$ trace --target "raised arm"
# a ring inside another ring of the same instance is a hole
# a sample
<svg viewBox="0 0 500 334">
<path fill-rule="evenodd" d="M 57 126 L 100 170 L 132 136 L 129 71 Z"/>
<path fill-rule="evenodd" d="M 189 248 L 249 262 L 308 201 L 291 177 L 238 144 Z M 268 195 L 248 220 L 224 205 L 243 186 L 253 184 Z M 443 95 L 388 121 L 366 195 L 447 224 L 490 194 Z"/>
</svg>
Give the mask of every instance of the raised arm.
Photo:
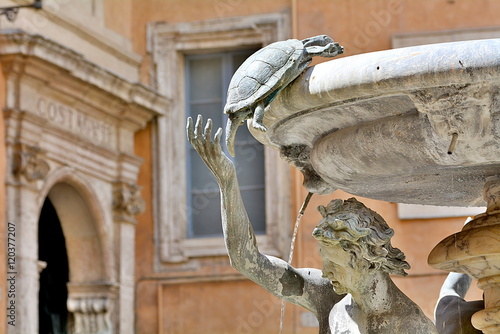
<svg viewBox="0 0 500 334">
<path fill-rule="evenodd" d="M 277 296 L 286 300 L 304 307 L 315 313 L 321 312 L 318 301 L 318 295 L 334 301 L 338 300 L 329 282 L 321 278 L 321 271 L 312 269 L 297 270 L 281 259 L 264 255 L 259 252 L 254 232 L 243 203 L 240 192 L 234 165 L 222 151 L 220 145 L 220 140 L 223 130 L 219 128 L 213 139 L 211 139 L 212 125 L 210 118 L 202 131 L 203 123 L 201 115 L 199 115 L 194 129 L 192 119 L 188 117 L 187 126 L 187 133 L 188 139 L 217 180 L 221 191 L 221 209 L 223 233 L 226 246 L 232 266 L 244 275 Z M 328 307 L 329 300 L 324 306 Z"/>
<path fill-rule="evenodd" d="M 254 232 L 243 204 L 239 189 L 235 168 L 232 162 L 222 151 L 220 145 L 220 141 L 222 130 L 219 128 L 213 140 L 211 139 L 212 125 L 212 121 L 209 119 L 203 132 L 202 129 L 202 118 L 200 114 L 197 120 L 196 126 L 193 130 L 192 118 L 188 118 L 187 131 L 188 139 L 217 180 L 221 191 L 221 210 L 224 238 L 231 262 L 234 267 L 243 273 L 248 270 L 248 263 L 255 263 L 256 259 L 260 255 L 256 244 Z"/>
<path fill-rule="evenodd" d="M 440 291 L 440 298 L 447 296 L 455 296 L 459 297 L 463 299 L 470 287 L 472 280 L 468 275 L 460 273 L 455 273 L 453 272 L 448 275 L 443 284 Z"/>
<path fill-rule="evenodd" d="M 483 333 L 472 326 L 471 319 L 472 315 L 478 311 L 484 309 L 484 303 L 482 300 L 474 301 L 465 301 L 464 298 L 470 286 L 472 280 L 468 275 L 461 273 L 456 273 L 452 272 L 447 277 L 442 286 L 437 304 L 435 310 L 435 323 L 439 334 L 478 334 Z"/>
</svg>

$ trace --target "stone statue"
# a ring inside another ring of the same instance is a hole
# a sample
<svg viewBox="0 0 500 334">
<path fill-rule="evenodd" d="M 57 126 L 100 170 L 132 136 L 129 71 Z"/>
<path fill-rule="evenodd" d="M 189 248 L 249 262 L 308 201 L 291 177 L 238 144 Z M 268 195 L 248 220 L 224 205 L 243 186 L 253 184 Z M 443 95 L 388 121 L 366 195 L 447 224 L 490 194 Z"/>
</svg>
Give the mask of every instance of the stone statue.
<svg viewBox="0 0 500 334">
<path fill-rule="evenodd" d="M 437 334 L 434 324 L 423 313 L 421 309 L 397 288 L 388 274 L 405 274 L 404 270 L 409 267 L 402 252 L 391 246 L 390 242 L 393 232 L 381 217 L 354 199 L 333 201 L 326 207 L 320 207 L 323 218 L 312 234 L 319 242 L 320 253 L 323 260 L 323 270 L 293 267 L 281 259 L 260 253 L 252 227 L 243 204 L 233 163 L 221 150 L 220 139 L 223 131 L 219 128 L 212 141 L 212 123 L 209 119 L 203 131 L 202 117 L 198 116 L 195 128 L 191 118 L 188 119 L 187 132 L 189 140 L 216 178 L 221 190 L 221 209 L 224 238 L 232 266 L 253 281 L 280 298 L 305 308 L 315 314 L 319 322 L 319 334 L 338 333 Z"/>
<path fill-rule="evenodd" d="M 249 57 L 238 69 L 232 78 L 228 89 L 227 102 L 223 111 L 229 115 L 226 131 L 226 143 L 230 154 L 234 157 L 234 139 L 237 128 L 243 121 L 253 117 L 253 127 L 263 131 L 267 131 L 262 122 L 265 108 L 275 97 L 279 92 L 303 72 L 311 62 L 313 56 L 333 57 L 344 52 L 343 48 L 326 35 L 320 35 L 300 41 L 293 39 L 273 43 L 259 50 Z"/>
<path fill-rule="evenodd" d="M 484 309 L 485 305 L 483 300 L 471 301 L 465 301 L 464 298 L 470 286 L 472 279 L 466 274 L 452 272 L 447 277 L 442 286 L 435 311 L 436 326 L 440 334 L 481 334 L 481 331 L 473 327 L 471 320 L 473 314 Z"/>
<path fill-rule="evenodd" d="M 472 278 L 466 274 L 462 273 L 451 272 L 449 273 L 440 290 L 439 298 L 436 304 L 434 315 L 437 329 L 440 334 L 479 334 L 483 332 L 473 327 L 471 320 L 473 314 L 485 309 L 484 300 L 470 301 L 465 301 L 464 297 L 469 289 L 472 281 Z M 464 225 L 466 225 L 472 220 L 469 216 Z"/>
</svg>

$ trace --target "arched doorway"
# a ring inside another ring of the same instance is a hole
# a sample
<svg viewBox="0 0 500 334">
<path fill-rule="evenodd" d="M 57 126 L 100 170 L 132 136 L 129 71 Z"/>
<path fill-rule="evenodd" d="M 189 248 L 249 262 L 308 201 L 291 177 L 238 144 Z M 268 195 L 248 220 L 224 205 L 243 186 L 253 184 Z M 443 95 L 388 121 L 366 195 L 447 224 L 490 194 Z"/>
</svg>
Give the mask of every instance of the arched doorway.
<svg viewBox="0 0 500 334">
<path fill-rule="evenodd" d="M 38 258 L 41 264 L 42 270 L 40 274 L 39 303 L 39 334 L 67 334 L 67 327 L 68 311 L 66 306 L 68 295 L 67 284 L 69 280 L 69 269 L 65 238 L 57 212 L 49 198 L 46 198 L 41 211 L 38 224 Z"/>
<path fill-rule="evenodd" d="M 102 217 L 102 211 L 96 200 L 96 195 L 80 179 L 71 175 L 63 174 L 56 178 L 56 182 L 52 183 L 40 210 L 38 229 L 38 253 L 39 267 L 47 266 L 40 273 L 38 334 L 94 333 L 111 334 L 114 327 L 112 315 L 118 285 L 112 281 L 112 264 L 111 250 Z"/>
</svg>

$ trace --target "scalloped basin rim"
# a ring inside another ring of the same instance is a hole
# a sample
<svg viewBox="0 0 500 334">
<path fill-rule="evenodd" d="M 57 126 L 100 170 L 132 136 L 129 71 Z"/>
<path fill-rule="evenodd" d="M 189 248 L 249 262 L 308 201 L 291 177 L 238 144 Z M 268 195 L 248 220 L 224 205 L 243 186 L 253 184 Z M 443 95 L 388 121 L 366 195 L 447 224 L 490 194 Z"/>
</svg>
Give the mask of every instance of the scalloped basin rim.
<svg viewBox="0 0 500 334">
<path fill-rule="evenodd" d="M 262 143 L 282 151 L 287 147 L 296 147 L 304 152 L 300 157 L 290 156 L 283 157 L 302 170 L 306 179 L 305 184 L 310 191 L 339 188 L 355 195 L 396 202 L 437 205 L 483 206 L 482 187 L 486 177 L 499 174 L 500 168 L 500 55 L 500 39 L 493 39 L 428 45 L 369 53 L 332 60 L 312 67 L 282 91 L 266 110 L 263 123 L 269 129 L 265 134 L 249 127 L 251 132 Z M 453 135 L 458 138 L 452 146 Z"/>
</svg>

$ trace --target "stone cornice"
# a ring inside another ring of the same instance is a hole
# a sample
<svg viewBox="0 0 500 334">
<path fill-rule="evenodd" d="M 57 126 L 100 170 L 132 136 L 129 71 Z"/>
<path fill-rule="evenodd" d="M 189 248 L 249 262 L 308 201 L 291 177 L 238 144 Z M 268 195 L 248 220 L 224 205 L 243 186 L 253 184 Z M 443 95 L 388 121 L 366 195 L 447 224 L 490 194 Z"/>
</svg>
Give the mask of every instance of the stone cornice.
<svg viewBox="0 0 500 334">
<path fill-rule="evenodd" d="M 257 30 L 264 25 L 281 25 L 286 23 L 288 19 L 289 13 L 285 11 L 280 13 L 272 13 L 249 16 L 229 17 L 199 21 L 172 24 L 165 22 L 158 22 L 152 23 L 156 33 L 162 34 L 165 33 L 176 33 L 180 35 L 193 34 L 209 34 L 214 32 L 225 31 L 231 34 L 231 31 L 227 31 L 228 25 L 236 30 L 244 30 L 248 29 Z"/>
<path fill-rule="evenodd" d="M 40 35 L 31 35 L 18 30 L 14 30 L 0 34 L 0 60 L 4 66 L 4 71 L 18 71 L 20 75 L 28 74 L 43 79 L 55 85 L 54 72 L 65 78 L 62 89 L 68 89 L 67 82 L 73 82 L 80 95 L 83 89 L 86 94 L 92 94 L 106 96 L 108 101 L 113 100 L 115 105 L 127 105 L 131 112 L 125 112 L 119 108 L 107 108 L 111 113 L 113 109 L 117 109 L 121 114 L 112 116 L 128 119 L 134 123 L 143 125 L 155 116 L 165 114 L 169 107 L 169 100 L 155 91 L 139 83 L 133 83 L 91 62 L 82 55 L 66 47 Z M 37 69 L 27 73 L 24 66 L 12 66 L 21 61 L 25 65 L 34 64 Z"/>
<path fill-rule="evenodd" d="M 166 46 L 170 46 L 172 38 L 174 40 L 178 49 L 189 50 L 195 50 L 199 48 L 210 48 L 216 39 L 217 48 L 234 47 L 236 39 L 239 45 L 265 45 L 275 41 L 289 38 L 288 26 L 290 25 L 288 10 L 278 13 L 261 14 L 250 16 L 246 16 L 214 19 L 201 21 L 177 23 L 159 22 L 151 23 L 148 27 L 148 34 L 154 34 L 154 38 L 148 38 L 148 52 L 161 51 Z"/>
<path fill-rule="evenodd" d="M 143 57 L 134 51 L 130 37 L 111 28 L 106 23 L 106 6 L 104 0 L 94 0 L 92 1 L 79 1 L 71 5 L 63 1 L 53 1 L 49 4 L 43 6 L 43 10 L 30 10 L 20 11 L 17 19 L 13 22 L 5 20 L 2 24 L 2 29 L 20 29 L 31 34 L 40 34 L 82 54 L 88 59 L 103 67 L 111 70 L 130 81 L 134 82 L 140 80 L 140 67 Z M 22 5 L 30 5 L 32 0 L 9 0 Z"/>
<path fill-rule="evenodd" d="M 93 44 L 98 45 L 101 49 L 107 50 L 121 60 L 133 66 L 139 66 L 142 60 L 141 56 L 133 52 L 126 49 L 102 35 L 102 32 L 97 32 L 90 26 L 81 24 L 61 15 L 60 15 L 49 8 L 44 8 L 44 12 L 50 20 L 56 22 L 61 26 L 83 37 L 84 39 L 91 40 Z M 117 34 L 116 35 L 124 39 L 124 38 Z"/>
</svg>

